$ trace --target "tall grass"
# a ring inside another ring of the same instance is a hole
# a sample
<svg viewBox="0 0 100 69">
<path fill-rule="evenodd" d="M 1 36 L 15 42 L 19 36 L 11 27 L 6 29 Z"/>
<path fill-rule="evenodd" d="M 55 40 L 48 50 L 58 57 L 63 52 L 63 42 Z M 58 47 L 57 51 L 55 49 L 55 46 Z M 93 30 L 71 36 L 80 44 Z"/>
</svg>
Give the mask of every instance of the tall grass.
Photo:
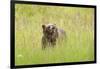
<svg viewBox="0 0 100 69">
<path fill-rule="evenodd" d="M 20 4 L 16 4 L 15 7 L 15 64 L 18 65 L 38 64 L 53 63 L 71 62 L 76 62 L 89 61 L 93 61 L 94 59 L 94 9 L 92 8 L 88 8 L 70 7 L 64 7 L 50 6 L 32 5 Z M 65 30 L 67 34 L 67 36 L 64 41 L 57 42 L 57 45 L 54 47 L 56 48 L 47 48 L 46 50 L 42 50 L 41 47 L 41 38 L 43 34 L 42 31 L 42 24 L 48 24 L 46 23 L 51 23 L 56 24 L 58 28 L 61 28 Z"/>
</svg>

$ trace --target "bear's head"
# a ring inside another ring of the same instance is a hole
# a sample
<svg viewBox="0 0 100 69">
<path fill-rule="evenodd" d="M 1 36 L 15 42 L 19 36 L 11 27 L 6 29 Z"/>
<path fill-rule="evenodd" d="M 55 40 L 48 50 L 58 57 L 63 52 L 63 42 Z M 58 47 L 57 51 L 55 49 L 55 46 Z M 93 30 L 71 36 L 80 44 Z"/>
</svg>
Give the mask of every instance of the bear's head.
<svg viewBox="0 0 100 69">
<path fill-rule="evenodd" d="M 55 24 L 49 24 L 45 25 L 42 25 L 43 31 L 44 36 L 49 39 L 56 39 L 58 37 L 58 33 L 57 28 Z"/>
</svg>

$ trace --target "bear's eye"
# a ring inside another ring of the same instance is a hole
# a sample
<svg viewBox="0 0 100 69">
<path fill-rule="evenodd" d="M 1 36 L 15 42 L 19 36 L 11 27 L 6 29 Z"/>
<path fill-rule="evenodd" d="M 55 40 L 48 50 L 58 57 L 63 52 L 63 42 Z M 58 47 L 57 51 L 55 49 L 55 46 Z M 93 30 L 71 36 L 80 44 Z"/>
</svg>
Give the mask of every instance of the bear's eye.
<svg viewBox="0 0 100 69">
<path fill-rule="evenodd" d="M 48 29 L 50 29 L 50 26 L 48 26 Z"/>
<path fill-rule="evenodd" d="M 54 29 L 55 29 L 55 27 L 51 28 Z"/>
</svg>

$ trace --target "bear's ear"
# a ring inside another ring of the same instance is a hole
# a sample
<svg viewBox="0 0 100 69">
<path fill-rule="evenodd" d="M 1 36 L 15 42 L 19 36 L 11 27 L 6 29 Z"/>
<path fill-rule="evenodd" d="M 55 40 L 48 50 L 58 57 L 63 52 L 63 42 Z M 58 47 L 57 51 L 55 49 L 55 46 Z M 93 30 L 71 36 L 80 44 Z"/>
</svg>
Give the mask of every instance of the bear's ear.
<svg viewBox="0 0 100 69">
<path fill-rule="evenodd" d="M 47 27 L 44 25 L 42 25 L 43 30 Z"/>
</svg>

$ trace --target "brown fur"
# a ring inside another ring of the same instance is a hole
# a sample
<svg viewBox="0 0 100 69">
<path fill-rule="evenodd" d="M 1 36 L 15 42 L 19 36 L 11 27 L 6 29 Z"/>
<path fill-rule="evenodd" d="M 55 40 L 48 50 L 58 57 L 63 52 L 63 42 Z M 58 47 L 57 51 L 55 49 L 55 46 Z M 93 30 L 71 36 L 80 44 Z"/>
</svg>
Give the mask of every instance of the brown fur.
<svg viewBox="0 0 100 69">
<path fill-rule="evenodd" d="M 44 50 L 47 46 L 54 47 L 56 44 L 56 42 L 59 36 L 64 33 L 64 31 L 59 29 L 53 24 L 48 24 L 46 25 L 42 25 L 43 30 L 42 43 L 42 47 Z"/>
</svg>

